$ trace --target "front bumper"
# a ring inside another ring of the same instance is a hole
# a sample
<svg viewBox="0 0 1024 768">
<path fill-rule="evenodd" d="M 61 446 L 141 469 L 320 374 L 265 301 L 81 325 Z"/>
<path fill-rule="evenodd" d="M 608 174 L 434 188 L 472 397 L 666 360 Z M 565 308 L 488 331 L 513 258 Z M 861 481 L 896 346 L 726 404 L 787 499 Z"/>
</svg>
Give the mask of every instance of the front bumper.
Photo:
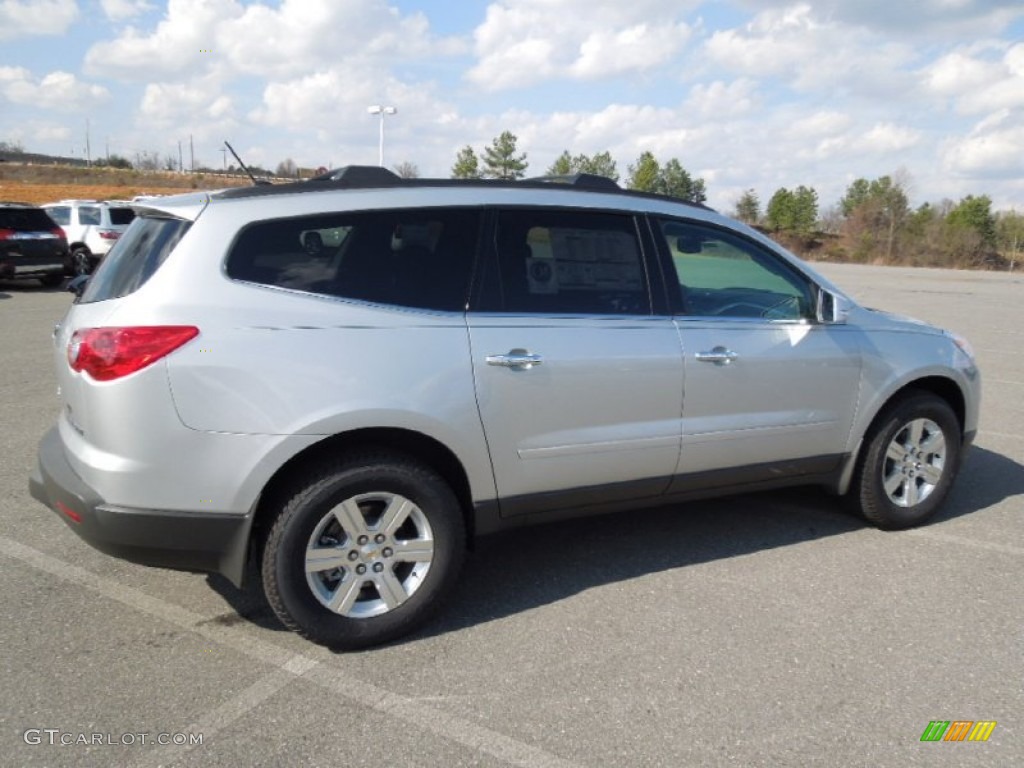
<svg viewBox="0 0 1024 768">
<path fill-rule="evenodd" d="M 67 460 L 58 429 L 54 427 L 43 436 L 39 447 L 37 468 L 29 478 L 29 489 L 32 496 L 54 511 L 87 543 L 106 554 L 140 564 L 181 570 L 220 573 L 240 587 L 246 563 L 252 514 L 243 515 L 125 508 L 108 504 L 77 475 Z"/>
</svg>

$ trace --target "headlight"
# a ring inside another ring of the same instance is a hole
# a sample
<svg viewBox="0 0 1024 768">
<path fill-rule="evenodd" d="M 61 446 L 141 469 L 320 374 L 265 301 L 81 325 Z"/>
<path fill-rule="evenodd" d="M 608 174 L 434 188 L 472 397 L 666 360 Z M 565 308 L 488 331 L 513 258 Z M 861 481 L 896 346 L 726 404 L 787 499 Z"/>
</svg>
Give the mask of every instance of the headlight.
<svg viewBox="0 0 1024 768">
<path fill-rule="evenodd" d="M 975 361 L 975 353 L 973 348 L 969 341 L 964 337 L 954 332 L 946 331 L 945 333 L 968 358 L 973 362 Z"/>
</svg>

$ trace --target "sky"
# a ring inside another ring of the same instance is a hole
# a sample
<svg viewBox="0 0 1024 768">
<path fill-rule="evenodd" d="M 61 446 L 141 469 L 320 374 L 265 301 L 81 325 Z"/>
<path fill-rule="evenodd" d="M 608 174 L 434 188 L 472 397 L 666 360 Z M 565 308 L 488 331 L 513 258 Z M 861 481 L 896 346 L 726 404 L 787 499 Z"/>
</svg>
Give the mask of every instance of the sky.
<svg viewBox="0 0 1024 768">
<path fill-rule="evenodd" d="M 852 180 L 899 174 L 914 205 L 987 193 L 997 209 L 1024 210 L 1024 1 L 1014 0 L 376 0 L 0 0 L 0 141 L 17 141 L 28 151 L 84 157 L 87 134 L 93 157 L 151 152 L 178 157 L 179 141 L 188 166 L 190 136 L 197 165 L 221 166 L 226 138 L 248 163 L 273 169 L 287 157 L 304 167 L 377 164 L 380 120 L 366 111 L 369 105 L 396 106 L 397 114 L 385 118 L 385 163 L 412 162 L 424 176 L 448 177 L 458 149 L 470 144 L 478 153 L 504 130 L 512 131 L 529 160 L 528 175 L 543 175 L 561 152 L 613 154 L 622 178 L 643 150 L 663 161 L 675 158 L 707 184 L 710 205 L 729 213 L 744 190 L 755 189 L 764 204 L 779 187 L 812 186 L 824 207 L 835 204 Z"/>
</svg>

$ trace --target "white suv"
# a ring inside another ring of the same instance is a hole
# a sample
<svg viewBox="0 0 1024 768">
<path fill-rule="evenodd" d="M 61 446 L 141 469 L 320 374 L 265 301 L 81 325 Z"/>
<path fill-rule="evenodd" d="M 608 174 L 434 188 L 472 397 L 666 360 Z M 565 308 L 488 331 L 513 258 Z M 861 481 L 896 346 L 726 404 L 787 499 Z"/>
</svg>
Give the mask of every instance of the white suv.
<svg viewBox="0 0 1024 768">
<path fill-rule="evenodd" d="M 65 268 L 68 274 L 78 275 L 89 274 L 120 237 L 134 218 L 134 211 L 129 203 L 120 201 L 66 200 L 42 206 L 64 231 L 69 245 L 69 261 Z"/>
<path fill-rule="evenodd" d="M 899 528 L 924 523 L 945 499 L 977 428 L 981 377 L 967 342 L 940 329 L 858 306 L 822 276 L 762 235 L 705 207 L 620 189 L 607 178 L 512 182 L 403 180 L 385 170 L 356 168 L 318 180 L 156 199 L 143 203 L 125 235 L 86 286 L 53 335 L 62 409 L 56 425 L 43 439 L 30 491 L 97 549 L 145 564 L 220 572 L 239 585 L 249 562 L 257 564 L 270 605 L 285 625 L 331 646 L 352 648 L 393 639 L 422 623 L 450 590 L 472 537 L 543 520 L 630 508 L 641 526 L 646 508 L 702 496 L 800 484 L 825 485 L 880 528 Z"/>
</svg>

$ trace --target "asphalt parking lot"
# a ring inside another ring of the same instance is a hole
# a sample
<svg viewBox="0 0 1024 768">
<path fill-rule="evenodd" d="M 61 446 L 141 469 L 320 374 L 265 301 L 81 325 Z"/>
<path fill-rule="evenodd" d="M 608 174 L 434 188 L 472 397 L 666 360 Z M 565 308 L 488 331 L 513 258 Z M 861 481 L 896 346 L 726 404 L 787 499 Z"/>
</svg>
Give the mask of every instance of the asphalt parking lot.
<svg viewBox="0 0 1024 768">
<path fill-rule="evenodd" d="M 814 489 L 768 493 L 536 528 L 487 541 L 470 557 L 458 592 L 439 621 L 402 643 L 357 654 L 334 654 L 283 630 L 255 591 L 237 593 L 221 578 L 138 567 L 106 557 L 82 543 L 26 490 L 38 440 L 57 414 L 49 332 L 70 301 L 69 294 L 0 282 L 0 763 L 7 765 L 146 766 L 322 765 L 401 766 L 1024 766 L 1024 275 L 826 265 L 821 269 L 865 304 L 925 319 L 966 334 L 978 351 L 985 387 L 980 435 L 947 505 L 932 525 L 913 531 L 883 534 L 840 512 L 832 499 Z M 920 742 L 931 720 L 997 721 L 985 743 Z"/>
</svg>

